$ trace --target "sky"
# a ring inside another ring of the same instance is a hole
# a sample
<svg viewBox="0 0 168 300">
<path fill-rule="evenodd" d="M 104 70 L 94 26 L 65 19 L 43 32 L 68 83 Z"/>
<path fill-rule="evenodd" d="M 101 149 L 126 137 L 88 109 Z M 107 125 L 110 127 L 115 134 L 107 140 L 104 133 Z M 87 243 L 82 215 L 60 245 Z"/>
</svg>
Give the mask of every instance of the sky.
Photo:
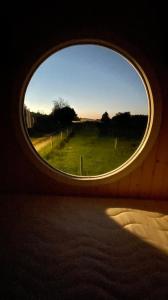
<svg viewBox="0 0 168 300">
<path fill-rule="evenodd" d="M 76 45 L 70 46 L 58 51 L 45 60 L 38 68 L 33 75 L 28 85 L 25 95 L 25 104 L 31 111 L 45 113 L 49 114 L 53 107 L 54 102 L 60 98 L 64 99 L 76 112 L 80 118 L 84 118 L 99 119 L 106 110 L 111 118 L 115 113 L 128 111 L 132 114 L 148 114 L 148 99 L 144 85 L 140 76 L 133 66 L 120 54 L 104 46 L 85 44 L 87 45 Z"/>
</svg>

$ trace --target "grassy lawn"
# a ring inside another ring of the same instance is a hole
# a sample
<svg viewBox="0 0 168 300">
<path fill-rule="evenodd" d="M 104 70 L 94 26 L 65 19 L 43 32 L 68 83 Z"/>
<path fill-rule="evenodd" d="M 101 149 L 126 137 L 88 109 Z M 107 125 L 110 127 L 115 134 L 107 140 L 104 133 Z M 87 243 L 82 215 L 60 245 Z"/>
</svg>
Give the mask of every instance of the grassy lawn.
<svg viewBox="0 0 168 300">
<path fill-rule="evenodd" d="M 59 148 L 56 141 L 58 137 L 55 137 L 55 144 L 53 141 L 53 145 L 52 150 L 50 145 L 39 151 L 40 156 L 55 168 L 71 174 L 80 175 L 80 158 L 82 155 L 83 162 L 83 166 L 82 175 L 90 175 L 90 176 L 102 174 L 112 170 L 116 168 L 126 161 L 134 152 L 138 146 L 140 141 L 136 139 L 117 138 L 117 145 L 115 148 L 116 140 L 114 137 L 108 136 L 100 136 L 97 128 L 92 125 L 92 128 L 88 127 L 78 128 L 74 133 L 71 138 L 67 139 L 63 145 Z"/>
</svg>

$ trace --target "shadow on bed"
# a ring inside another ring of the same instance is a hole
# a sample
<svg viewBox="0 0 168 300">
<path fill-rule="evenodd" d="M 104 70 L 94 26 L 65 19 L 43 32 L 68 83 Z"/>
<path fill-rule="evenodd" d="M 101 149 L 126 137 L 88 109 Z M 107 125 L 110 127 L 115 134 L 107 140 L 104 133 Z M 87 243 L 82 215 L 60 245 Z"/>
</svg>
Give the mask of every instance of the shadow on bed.
<svg viewBox="0 0 168 300">
<path fill-rule="evenodd" d="M 99 199 L 87 198 L 63 198 L 35 196 L 23 196 L 15 197 L 1 199 L 0 220 L 0 231 L 1 248 L 0 253 L 1 275 L 1 299 L 93 299 L 167 299 L 168 295 L 167 275 L 168 271 L 168 216 L 168 206 L 166 202 L 156 201 Z"/>
</svg>

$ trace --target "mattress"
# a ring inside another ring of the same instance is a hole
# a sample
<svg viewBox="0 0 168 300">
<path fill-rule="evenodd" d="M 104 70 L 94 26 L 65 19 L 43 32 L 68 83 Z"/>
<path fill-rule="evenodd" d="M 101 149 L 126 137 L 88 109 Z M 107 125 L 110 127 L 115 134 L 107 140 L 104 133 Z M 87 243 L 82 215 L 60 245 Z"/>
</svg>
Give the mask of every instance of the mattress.
<svg viewBox="0 0 168 300">
<path fill-rule="evenodd" d="M 89 198 L 41 196 L 9 196 L 1 197 L 0 206 L 0 235 L 1 247 L 0 253 L 1 275 L 1 299 L 106 299 L 168 299 L 168 202 L 155 200 Z"/>
</svg>

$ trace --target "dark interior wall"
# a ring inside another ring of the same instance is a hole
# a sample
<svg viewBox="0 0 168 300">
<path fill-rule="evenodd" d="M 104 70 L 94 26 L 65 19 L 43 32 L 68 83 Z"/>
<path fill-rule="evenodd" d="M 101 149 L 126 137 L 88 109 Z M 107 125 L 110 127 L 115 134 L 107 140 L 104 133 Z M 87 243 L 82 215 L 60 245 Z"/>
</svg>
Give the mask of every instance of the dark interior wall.
<svg viewBox="0 0 168 300">
<path fill-rule="evenodd" d="M 112 196 L 143 197 L 160 197 L 165 198 L 168 194 L 168 179 L 168 161 L 166 149 L 168 145 L 167 139 L 168 121 L 167 84 L 168 74 L 167 70 L 168 62 L 165 43 L 167 27 L 164 24 L 164 8 L 149 5 L 140 3 L 133 7 L 127 6 L 109 10 L 108 13 L 89 13 L 89 8 L 85 13 L 81 6 L 78 13 L 65 6 L 53 10 L 45 7 L 34 10 L 25 9 L 22 13 L 13 13 L 8 19 L 10 24 L 9 59 L 9 65 L 10 71 L 6 79 L 6 86 L 7 98 L 3 103 L 4 111 L 0 119 L 1 134 L 3 145 L 1 148 L 1 183 L 0 188 L 2 193 L 48 193 L 74 195 Z M 159 137 L 150 154 L 142 165 L 131 174 L 116 183 L 86 188 L 74 187 L 57 182 L 40 172 L 28 158 L 20 144 L 17 134 L 17 126 L 15 126 L 15 120 L 17 115 L 19 98 L 19 93 L 26 75 L 31 67 L 41 55 L 54 46 L 65 41 L 80 38 L 96 38 L 108 41 L 119 40 L 123 40 L 131 46 L 138 49 L 141 56 L 145 56 L 152 66 L 161 88 L 163 103 L 163 114 Z M 139 182 L 142 175 L 152 179 L 148 186 Z M 160 185 L 153 185 L 157 180 L 158 176 Z"/>
</svg>

